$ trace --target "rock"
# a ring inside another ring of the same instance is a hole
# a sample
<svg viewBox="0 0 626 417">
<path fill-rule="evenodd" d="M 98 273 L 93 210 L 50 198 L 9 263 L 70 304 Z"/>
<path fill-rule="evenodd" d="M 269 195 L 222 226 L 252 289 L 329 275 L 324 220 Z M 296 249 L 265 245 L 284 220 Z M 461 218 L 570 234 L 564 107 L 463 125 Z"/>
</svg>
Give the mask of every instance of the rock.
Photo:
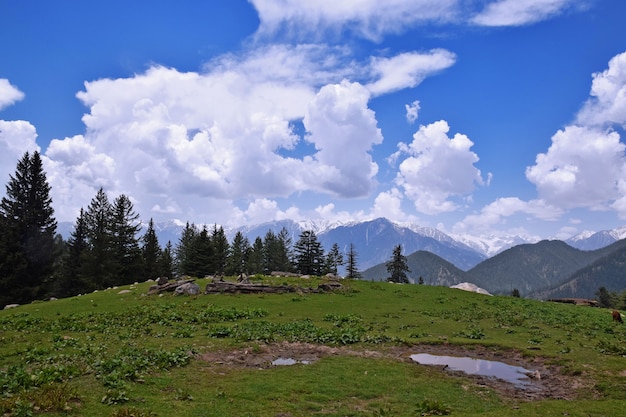
<svg viewBox="0 0 626 417">
<path fill-rule="evenodd" d="M 199 285 L 193 282 L 187 282 L 176 287 L 175 292 L 175 294 L 180 295 L 198 295 L 200 291 L 200 289 Z"/>
<path fill-rule="evenodd" d="M 342 284 L 336 281 L 328 281 L 330 282 L 323 283 L 318 286 L 318 290 L 325 292 L 329 292 L 341 290 L 343 288 Z"/>
<path fill-rule="evenodd" d="M 238 276 L 237 281 L 238 282 L 244 284 L 249 284 L 250 282 L 249 278 L 246 273 L 242 273 Z"/>
<path fill-rule="evenodd" d="M 118 292 L 118 295 L 131 293 L 133 291 L 127 290 L 122 290 Z"/>
<path fill-rule="evenodd" d="M 450 287 L 450 288 L 459 289 L 466 291 L 478 293 L 488 295 L 492 295 L 487 291 L 479 287 L 472 283 L 466 282 L 462 282 L 464 283 L 457 284 Z"/>
<path fill-rule="evenodd" d="M 163 276 L 157 279 L 157 285 L 164 285 L 168 283 L 168 278 Z"/>
<path fill-rule="evenodd" d="M 18 304 L 7 304 L 9 305 L 5 305 L 4 310 L 5 310 L 18 307 L 20 305 Z"/>
</svg>

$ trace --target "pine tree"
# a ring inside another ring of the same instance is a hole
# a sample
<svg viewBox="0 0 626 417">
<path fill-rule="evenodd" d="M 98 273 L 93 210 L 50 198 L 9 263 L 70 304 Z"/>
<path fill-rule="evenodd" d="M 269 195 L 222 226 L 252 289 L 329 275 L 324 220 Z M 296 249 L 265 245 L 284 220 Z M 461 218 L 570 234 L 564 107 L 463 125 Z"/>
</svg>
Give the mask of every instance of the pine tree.
<svg viewBox="0 0 626 417">
<path fill-rule="evenodd" d="M 162 253 L 154 227 L 153 219 L 151 218 L 148 224 L 148 227 L 142 239 L 142 254 L 144 270 L 143 274 L 145 278 L 152 279 L 157 279 L 161 274 L 161 267 L 160 262 Z"/>
<path fill-rule="evenodd" d="M 276 253 L 277 258 L 276 261 L 276 269 L 280 271 L 284 271 L 289 272 L 293 270 L 293 266 L 292 259 L 293 255 L 292 250 L 292 240 L 287 229 L 283 227 L 277 236 Z"/>
<path fill-rule="evenodd" d="M 34 152 L 31 156 L 27 151 L 18 162 L 14 176 L 10 176 L 10 180 L 6 187 L 6 196 L 0 201 L 0 212 L 3 240 L 0 263 L 0 301 L 24 303 L 45 295 L 50 291 L 56 256 L 60 255 L 56 250 L 55 238 L 57 223 L 54 217 L 50 189 L 39 152 Z"/>
<path fill-rule="evenodd" d="M 228 260 L 227 273 L 230 275 L 238 275 L 249 272 L 247 269 L 248 258 L 250 254 L 250 245 L 248 240 L 241 231 L 238 231 L 235 236 L 231 245 Z"/>
<path fill-rule="evenodd" d="M 357 254 L 354 247 L 354 244 L 351 243 L 347 254 L 346 271 L 346 278 L 353 279 L 361 279 L 361 274 L 357 267 Z"/>
<path fill-rule="evenodd" d="M 263 270 L 267 275 L 274 271 L 278 270 L 277 266 L 278 264 L 279 250 L 279 246 L 277 238 L 275 234 L 272 230 L 268 230 L 264 238 L 263 243 L 264 254 L 263 261 Z"/>
<path fill-rule="evenodd" d="M 84 210 L 81 208 L 73 229 L 67 242 L 67 249 L 63 264 L 63 272 L 61 280 L 57 288 L 57 297 L 66 297 L 78 294 L 84 292 L 87 288 L 86 284 L 83 280 L 81 275 L 82 263 L 89 247 L 87 239 L 87 230 Z"/>
<path fill-rule="evenodd" d="M 218 275 L 223 275 L 226 268 L 228 257 L 229 247 L 229 243 L 222 226 L 218 228 L 215 224 L 211 236 L 211 241 L 213 253 L 213 258 L 211 268 L 212 272 Z"/>
<path fill-rule="evenodd" d="M 262 274 L 264 271 L 264 255 L 265 251 L 263 241 L 260 237 L 256 237 L 251 249 L 250 254 L 248 258 L 247 269 L 251 274 Z"/>
<path fill-rule="evenodd" d="M 138 236 L 141 226 L 139 220 L 139 214 L 134 211 L 134 207 L 131 201 L 126 195 L 122 194 L 114 200 L 113 206 L 112 227 L 112 248 L 114 256 L 116 273 L 114 285 L 121 285 L 130 284 L 138 280 L 141 275 L 143 268 Z"/>
<path fill-rule="evenodd" d="M 191 243 L 188 262 L 188 270 L 187 274 L 194 277 L 204 277 L 208 275 L 212 275 L 215 271 L 214 266 L 214 260 L 213 249 L 210 235 L 205 225 L 200 232 L 195 236 Z"/>
<path fill-rule="evenodd" d="M 386 263 L 387 272 L 391 275 L 390 276 L 387 281 L 398 283 L 410 283 L 407 275 L 410 271 L 407 264 L 407 259 L 402 253 L 402 245 L 396 245 L 393 250 L 392 259 Z"/>
<path fill-rule="evenodd" d="M 326 263 L 325 267 L 327 272 L 338 276 L 338 267 L 344 264 L 344 260 L 343 255 L 340 251 L 337 243 L 334 243 L 331 248 L 326 257 Z"/>
<path fill-rule="evenodd" d="M 159 276 L 169 279 L 173 278 L 174 274 L 174 264 L 172 244 L 171 241 L 168 241 L 165 247 L 161 252 L 158 263 L 159 267 Z"/>
<path fill-rule="evenodd" d="M 199 232 L 194 224 L 187 222 L 185 227 L 182 232 L 178 242 L 174 250 L 174 254 L 175 262 L 174 261 L 175 271 L 180 275 L 190 275 L 191 255 L 192 257 L 191 251 L 193 242 Z"/>
<path fill-rule="evenodd" d="M 88 290 L 100 289 L 115 285 L 115 267 L 114 256 L 112 252 L 112 232 L 111 228 L 112 220 L 112 206 L 104 190 L 100 188 L 88 207 L 84 214 L 86 233 L 88 244 L 88 249 L 84 255 L 81 263 L 80 274 L 81 278 L 88 286 Z"/>
<path fill-rule="evenodd" d="M 301 233 L 298 240 L 294 246 L 295 258 L 297 269 L 301 274 L 310 275 L 321 275 L 324 264 L 324 255 L 323 250 L 314 232 L 310 230 L 306 230 Z"/>
</svg>

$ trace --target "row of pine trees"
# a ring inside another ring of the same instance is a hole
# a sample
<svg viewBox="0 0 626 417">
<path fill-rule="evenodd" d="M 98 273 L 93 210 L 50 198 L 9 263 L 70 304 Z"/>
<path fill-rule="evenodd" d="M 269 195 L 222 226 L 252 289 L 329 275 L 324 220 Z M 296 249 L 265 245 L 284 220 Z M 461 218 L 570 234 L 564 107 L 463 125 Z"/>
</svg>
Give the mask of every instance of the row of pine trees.
<svg viewBox="0 0 626 417">
<path fill-rule="evenodd" d="M 222 227 L 203 228 L 187 223 L 175 247 L 169 241 L 161 248 L 151 219 L 145 233 L 140 237 L 141 224 L 130 197 L 122 194 L 111 201 L 103 189 L 99 190 L 86 209 L 81 209 L 73 230 L 67 241 L 56 233 L 57 226 L 47 181 L 40 154 L 27 152 L 20 160 L 6 187 L 6 194 L 0 202 L 0 306 L 15 303 L 20 304 L 52 297 L 60 298 L 164 276 L 170 278 L 179 275 L 202 277 L 209 275 L 267 274 L 273 271 L 294 272 L 311 275 L 337 274 L 340 266 L 345 265 L 346 278 L 359 278 L 356 252 L 351 244 L 344 256 L 336 243 L 326 254 L 313 231 L 303 231 L 294 243 L 285 228 L 276 234 L 269 230 L 263 239 L 258 237 L 252 243 L 239 231 L 229 243 Z"/>
</svg>

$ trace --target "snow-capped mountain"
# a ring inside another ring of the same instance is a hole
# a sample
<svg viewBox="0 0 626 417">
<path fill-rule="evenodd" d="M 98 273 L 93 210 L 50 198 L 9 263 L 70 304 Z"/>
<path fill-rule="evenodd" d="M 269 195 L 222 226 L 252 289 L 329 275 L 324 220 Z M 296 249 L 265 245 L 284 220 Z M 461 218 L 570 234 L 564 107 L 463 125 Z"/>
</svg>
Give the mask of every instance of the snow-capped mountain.
<svg viewBox="0 0 626 417">
<path fill-rule="evenodd" d="M 626 238 L 626 226 L 622 226 L 622 227 L 610 230 L 606 230 L 597 232 L 586 231 L 574 236 L 571 238 L 564 241 L 571 246 L 583 250 L 595 250 L 609 245 L 619 240 Z"/>
<path fill-rule="evenodd" d="M 527 235 L 523 236 L 517 235 L 485 235 L 481 236 L 461 235 L 453 235 L 454 239 L 469 246 L 488 257 L 491 257 L 512 247 L 522 244 L 539 242 L 541 238 L 537 236 L 531 236 Z"/>
<path fill-rule="evenodd" d="M 224 228 L 230 242 L 238 231 L 242 232 L 252 244 L 257 237 L 263 238 L 270 229 L 277 235 L 284 227 L 287 231 L 294 244 L 304 230 L 311 230 L 315 232 L 326 251 L 336 242 L 343 251 L 347 251 L 350 244 L 354 244 L 359 260 L 359 268 L 364 270 L 369 267 L 388 260 L 395 245 L 401 244 L 406 255 L 421 250 L 432 252 L 463 270 L 468 270 L 483 260 L 494 256 L 512 247 L 522 244 L 539 242 L 541 238 L 537 236 L 523 235 L 485 235 L 481 236 L 461 235 L 449 235 L 435 228 L 425 227 L 412 223 L 393 222 L 383 217 L 375 220 L 344 222 L 318 220 L 296 221 L 287 219 L 233 228 Z M 583 250 L 593 250 L 604 247 L 619 240 L 626 238 L 626 226 L 616 229 L 598 232 L 584 232 L 565 241 L 570 246 Z M 161 246 L 165 246 L 168 241 L 175 247 L 186 224 L 178 220 L 154 223 L 154 227 Z M 65 240 L 69 237 L 74 225 L 68 222 L 59 222 L 58 231 Z M 142 224 L 141 237 L 147 228 L 147 224 Z"/>
</svg>

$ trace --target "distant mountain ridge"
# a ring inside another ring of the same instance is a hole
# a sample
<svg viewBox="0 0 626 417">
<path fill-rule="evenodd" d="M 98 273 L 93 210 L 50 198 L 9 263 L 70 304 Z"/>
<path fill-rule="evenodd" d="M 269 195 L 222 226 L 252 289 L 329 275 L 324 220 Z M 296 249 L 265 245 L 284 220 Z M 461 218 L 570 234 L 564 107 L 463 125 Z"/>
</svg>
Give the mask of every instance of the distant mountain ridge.
<svg viewBox="0 0 626 417">
<path fill-rule="evenodd" d="M 463 251 L 474 250 L 484 259 L 490 258 L 510 248 L 521 244 L 536 243 L 542 239 L 538 236 L 524 235 L 489 235 L 477 236 L 456 234 L 452 235 L 447 234 L 435 228 L 425 227 L 412 223 L 393 222 L 383 218 L 373 220 L 344 222 L 320 220 L 293 221 L 288 219 L 225 229 L 228 239 L 232 240 L 237 231 L 241 231 L 252 243 L 257 236 L 263 238 L 269 229 L 277 233 L 285 226 L 290 232 L 292 239 L 296 240 L 301 232 L 305 230 L 312 230 L 320 237 L 327 235 L 334 236 L 340 235 L 335 229 L 340 228 L 345 231 L 357 237 L 358 233 L 348 232 L 352 228 L 363 228 L 364 224 L 372 224 L 378 222 L 386 222 L 398 230 L 407 230 L 423 239 L 430 238 L 452 248 L 458 247 Z M 626 237 L 626 225 L 619 228 L 597 232 L 583 232 L 564 241 L 569 245 L 580 250 L 595 250 L 609 245 Z M 175 246 L 186 223 L 177 220 L 155 223 L 155 230 L 162 246 L 169 241 Z M 444 254 L 443 258 L 449 260 L 462 269 L 469 269 L 476 260 L 455 259 L 449 254 Z M 75 224 L 69 222 L 59 222 L 58 231 L 66 240 L 69 236 Z M 406 253 L 426 248 L 423 246 L 410 244 L 405 250 Z M 444 252 L 441 247 L 432 253 Z M 143 234 L 148 224 L 143 224 Z M 398 232 L 398 235 L 406 235 L 406 232 Z M 370 262 L 366 262 L 367 267 L 371 266 Z M 323 242 L 331 245 L 334 242 Z M 426 245 L 425 240 L 421 244 Z"/>
<path fill-rule="evenodd" d="M 464 235 L 449 235 L 437 229 L 411 224 L 393 222 L 382 217 L 374 220 L 344 223 L 324 221 L 302 221 L 282 220 L 224 230 L 230 242 L 239 230 L 252 242 L 258 237 L 263 239 L 269 230 L 278 233 L 285 227 L 294 244 L 303 230 L 313 230 L 326 251 L 336 242 L 345 254 L 352 243 L 357 253 L 357 266 L 367 279 L 386 279 L 386 269 L 384 265 L 391 257 L 393 247 L 400 244 L 413 265 L 409 278 L 416 283 L 421 275 L 426 284 L 450 286 L 464 281 L 473 283 L 495 294 L 506 294 L 515 288 L 524 296 L 539 298 L 567 296 L 593 297 L 594 292 L 601 286 L 619 291 L 622 287 L 621 279 L 616 275 L 620 265 L 618 250 L 622 247 L 620 241 L 626 237 L 626 226 L 608 231 L 582 233 L 565 241 L 543 241 L 534 236 L 490 236 L 476 237 Z M 175 247 L 186 224 L 176 220 L 154 224 L 161 246 L 170 241 Z M 62 222 L 57 229 L 67 240 L 74 224 Z M 142 234 L 148 225 L 143 225 Z"/>
</svg>

